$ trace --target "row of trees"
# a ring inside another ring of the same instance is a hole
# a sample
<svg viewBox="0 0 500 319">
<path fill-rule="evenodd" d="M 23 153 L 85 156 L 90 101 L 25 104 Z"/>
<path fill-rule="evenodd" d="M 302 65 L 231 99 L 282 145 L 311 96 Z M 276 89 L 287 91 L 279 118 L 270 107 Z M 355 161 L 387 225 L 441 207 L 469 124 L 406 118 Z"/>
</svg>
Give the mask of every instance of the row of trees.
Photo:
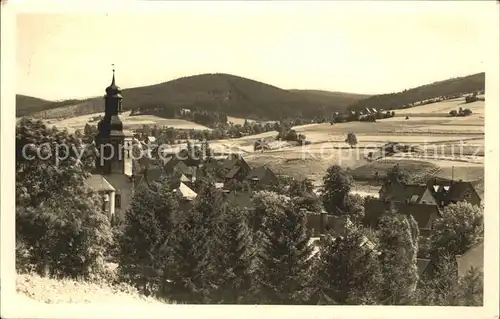
<svg viewBox="0 0 500 319">
<path fill-rule="evenodd" d="M 419 242 L 418 228 L 412 217 L 402 216 L 393 211 L 385 212 L 376 231 L 363 228 L 363 198 L 349 194 L 353 183 L 349 172 L 338 166 L 332 166 L 326 174 L 321 196 L 315 195 L 311 181 L 290 181 L 272 191 L 261 191 L 254 194 L 252 210 L 230 205 L 208 179 L 198 181 L 199 196 L 192 208 L 186 209 L 171 190 L 167 179 L 138 187 L 124 220 L 113 226 L 101 210 L 100 197 L 84 185 L 91 165 L 86 154 L 79 163 L 76 151 L 60 163 L 52 159 L 27 159 L 25 155 L 34 155 L 37 150 L 26 145 L 69 143 L 77 151 L 84 147 L 80 139 L 66 132 L 48 129 L 40 122 L 21 120 L 16 127 L 16 214 L 17 264 L 19 271 L 33 270 L 43 275 L 92 278 L 104 274 L 104 263 L 112 257 L 119 262 L 119 276 L 115 280 L 129 282 L 145 293 L 180 302 L 197 303 L 336 304 L 478 304 L 481 291 L 481 276 L 472 271 L 463 281 L 448 282 L 450 272 L 443 266 L 441 272 L 429 278 L 418 278 L 416 259 Z M 466 203 L 448 207 L 437 222 L 436 235 L 430 239 L 439 255 L 460 254 L 480 239 L 482 227 L 482 213 L 476 210 L 472 214 Z M 347 214 L 355 225 L 341 238 L 330 232 L 318 245 L 317 251 L 310 245 L 304 207 L 315 212 L 324 208 L 331 214 Z M 377 246 L 372 249 L 363 244 L 367 235 Z"/>
<path fill-rule="evenodd" d="M 454 117 L 459 116 L 468 116 L 472 115 L 472 112 L 469 108 L 463 109 L 461 106 L 458 111 L 457 113 L 457 110 L 451 110 L 449 113 L 449 115 Z"/>
</svg>

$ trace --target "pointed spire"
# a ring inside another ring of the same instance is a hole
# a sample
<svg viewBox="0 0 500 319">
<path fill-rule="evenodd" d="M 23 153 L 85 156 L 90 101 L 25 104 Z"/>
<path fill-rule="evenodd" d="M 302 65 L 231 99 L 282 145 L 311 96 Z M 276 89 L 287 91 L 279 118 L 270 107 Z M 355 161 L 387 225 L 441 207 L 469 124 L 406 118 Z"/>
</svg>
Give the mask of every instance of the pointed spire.
<svg viewBox="0 0 500 319">
<path fill-rule="evenodd" d="M 121 92 L 120 88 L 116 85 L 115 80 L 115 68 L 113 63 L 112 66 L 112 71 L 113 73 L 111 85 L 106 88 L 106 93 L 109 95 L 120 94 Z"/>
<path fill-rule="evenodd" d="M 113 73 L 112 77 L 112 81 L 111 86 L 116 86 L 115 81 L 115 67 L 113 63 L 112 65 L 112 73 Z"/>
</svg>

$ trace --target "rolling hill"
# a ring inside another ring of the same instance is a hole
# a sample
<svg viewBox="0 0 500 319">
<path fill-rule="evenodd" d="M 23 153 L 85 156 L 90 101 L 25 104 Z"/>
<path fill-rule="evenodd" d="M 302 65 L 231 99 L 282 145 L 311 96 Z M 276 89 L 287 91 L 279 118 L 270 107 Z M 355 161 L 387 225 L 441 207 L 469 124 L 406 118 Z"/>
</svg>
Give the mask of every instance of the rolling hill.
<svg viewBox="0 0 500 319">
<path fill-rule="evenodd" d="M 440 81 L 407 90 L 397 93 L 375 95 L 362 100 L 358 100 L 348 107 L 351 111 L 362 110 L 366 108 L 389 109 L 401 109 L 409 106 L 413 103 L 430 99 L 446 96 L 453 96 L 471 92 L 485 90 L 485 72 L 477 74 Z"/>
<path fill-rule="evenodd" d="M 267 120 L 277 120 L 284 117 L 303 116 L 307 117 L 318 116 L 330 113 L 334 110 L 342 110 L 354 102 L 367 96 L 347 93 L 301 90 L 286 90 L 267 84 L 228 74 L 204 74 L 186 77 L 163 83 L 135 88 L 123 89 L 122 95 L 124 96 L 123 109 L 127 111 L 135 108 L 145 108 L 156 107 L 180 109 L 185 108 L 204 110 L 221 111 L 229 116 Z M 48 118 L 84 115 L 103 111 L 102 97 L 96 97 L 85 100 L 39 103 L 28 103 L 26 98 L 17 99 L 17 116 L 36 115 L 37 117 Z"/>
</svg>

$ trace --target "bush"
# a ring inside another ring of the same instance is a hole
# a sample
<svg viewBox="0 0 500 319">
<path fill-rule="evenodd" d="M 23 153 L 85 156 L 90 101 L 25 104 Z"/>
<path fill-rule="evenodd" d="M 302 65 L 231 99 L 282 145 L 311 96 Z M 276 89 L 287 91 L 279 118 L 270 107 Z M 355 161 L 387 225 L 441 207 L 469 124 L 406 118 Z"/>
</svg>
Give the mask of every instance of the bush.
<svg viewBox="0 0 500 319">
<path fill-rule="evenodd" d="M 454 117 L 458 115 L 458 112 L 455 110 L 451 110 L 449 113 L 449 115 Z"/>
<path fill-rule="evenodd" d="M 20 241 L 24 243 L 27 248 L 23 249 L 21 244 L 17 252 L 23 255 L 16 256 L 22 261 L 23 268 L 28 264 L 36 265 L 35 270 L 38 274 L 74 278 L 80 277 L 89 278 L 103 272 L 105 253 L 111 245 L 113 240 L 107 216 L 99 210 L 100 200 L 96 195 L 88 194 L 77 194 L 73 197 L 61 198 L 57 197 L 49 200 L 39 207 L 17 207 L 16 212 L 16 233 Z"/>
</svg>

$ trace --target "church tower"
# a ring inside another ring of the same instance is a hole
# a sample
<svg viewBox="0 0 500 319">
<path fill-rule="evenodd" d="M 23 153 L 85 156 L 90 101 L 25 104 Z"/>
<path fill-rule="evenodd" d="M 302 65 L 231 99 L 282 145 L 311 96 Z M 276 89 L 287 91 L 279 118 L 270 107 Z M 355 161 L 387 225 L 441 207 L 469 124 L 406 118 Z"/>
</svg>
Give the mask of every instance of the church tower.
<svg viewBox="0 0 500 319">
<path fill-rule="evenodd" d="M 113 68 L 113 75 L 111 84 L 106 89 L 106 95 L 104 96 L 105 104 L 105 113 L 104 117 L 98 124 L 98 132 L 95 138 L 95 142 L 99 156 L 96 159 L 96 168 L 99 173 L 104 175 L 111 174 L 125 174 L 127 163 L 131 153 L 125 148 L 126 142 L 126 136 L 123 131 L 123 124 L 119 115 L 122 110 L 122 100 L 121 89 L 115 84 L 115 71 Z"/>
</svg>

